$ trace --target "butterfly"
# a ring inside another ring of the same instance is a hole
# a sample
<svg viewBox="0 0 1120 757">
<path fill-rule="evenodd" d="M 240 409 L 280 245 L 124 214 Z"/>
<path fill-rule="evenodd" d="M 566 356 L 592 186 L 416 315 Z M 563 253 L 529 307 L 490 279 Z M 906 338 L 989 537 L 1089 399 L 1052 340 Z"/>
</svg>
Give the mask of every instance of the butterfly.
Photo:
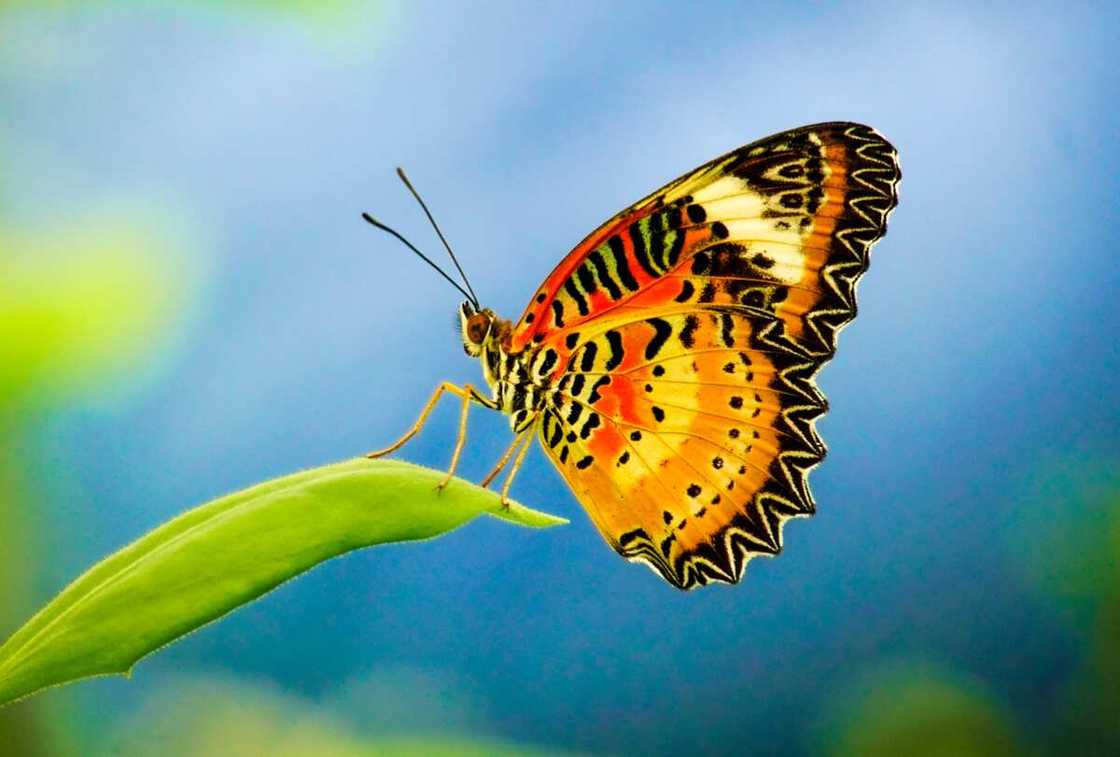
<svg viewBox="0 0 1120 757">
<path fill-rule="evenodd" d="M 535 437 L 610 546 L 627 559 L 645 564 L 674 586 L 686 590 L 712 582 L 738 583 L 750 558 L 780 552 L 785 522 L 816 510 L 806 477 L 827 453 L 814 425 L 828 407 L 814 377 L 835 352 L 838 332 L 856 316 L 856 284 L 868 267 L 870 247 L 885 234 L 901 175 L 896 150 L 876 130 L 860 124 L 840 122 L 806 126 L 764 138 L 710 161 L 623 210 L 582 240 L 544 280 L 515 324 L 481 306 L 464 274 L 465 290 L 424 257 L 467 297 L 458 314 L 464 351 L 480 360 L 488 394 L 470 385 L 440 384 L 413 427 L 393 445 L 369 455 L 376 458 L 396 450 L 418 432 L 444 392 L 462 399 L 459 430 L 445 484 L 463 452 L 469 406 L 476 404 L 508 414 L 515 439 L 481 485 L 487 486 L 506 468 L 502 502 Z M 429 217 L 462 276 L 462 270 L 419 195 L 399 172 Z M 425 257 L 400 235 L 366 214 L 366 220 L 390 232 Z"/>
</svg>

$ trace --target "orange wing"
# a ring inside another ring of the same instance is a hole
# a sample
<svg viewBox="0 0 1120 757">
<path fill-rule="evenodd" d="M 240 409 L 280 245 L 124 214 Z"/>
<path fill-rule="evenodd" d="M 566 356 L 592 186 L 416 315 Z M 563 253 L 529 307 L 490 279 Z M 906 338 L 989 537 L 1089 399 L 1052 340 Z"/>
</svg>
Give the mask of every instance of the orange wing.
<svg viewBox="0 0 1120 757">
<path fill-rule="evenodd" d="M 590 320 L 677 302 L 741 305 L 778 315 L 785 323 L 786 335 L 812 354 L 830 356 L 835 348 L 835 333 L 855 315 L 854 282 L 866 268 L 870 246 L 885 233 L 887 217 L 896 204 L 900 174 L 895 150 L 874 128 L 850 123 L 825 123 L 780 133 L 735 150 L 687 174 L 616 215 L 577 245 L 545 280 L 513 329 L 511 351 L 517 352 L 532 344 L 547 342 L 563 347 L 562 335 Z"/>
<path fill-rule="evenodd" d="M 550 395 L 539 427 L 544 446 L 609 543 L 626 557 L 648 563 L 673 584 L 685 589 L 713 580 L 737 582 L 750 556 L 779 552 L 783 522 L 815 510 L 805 476 L 826 454 L 813 423 L 828 407 L 813 378 L 834 351 L 837 332 L 856 315 L 855 284 L 867 267 L 869 247 L 884 234 L 900 176 L 895 151 L 875 130 L 856 124 L 836 123 L 806 127 L 772 136 L 712 161 L 629 208 L 591 234 L 548 277 L 511 334 L 512 353 L 543 344 L 556 353 Z"/>
</svg>

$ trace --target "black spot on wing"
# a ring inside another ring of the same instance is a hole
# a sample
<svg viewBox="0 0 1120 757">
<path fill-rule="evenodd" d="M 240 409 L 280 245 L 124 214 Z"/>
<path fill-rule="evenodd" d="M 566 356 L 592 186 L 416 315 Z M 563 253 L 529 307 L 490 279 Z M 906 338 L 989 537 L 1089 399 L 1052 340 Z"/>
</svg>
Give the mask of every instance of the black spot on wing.
<svg viewBox="0 0 1120 757">
<path fill-rule="evenodd" d="M 589 254 L 589 260 L 594 267 L 598 278 L 612 300 L 617 300 L 624 295 L 611 275 L 605 260 L 601 252 L 598 249 Z"/>
<path fill-rule="evenodd" d="M 679 339 L 682 345 L 687 349 L 691 349 L 695 342 L 695 333 L 699 325 L 699 320 L 697 315 L 693 314 L 688 314 L 685 319 L 685 326 L 680 330 Z"/>
<path fill-rule="evenodd" d="M 586 299 L 573 278 L 568 278 L 564 284 L 564 290 L 575 303 L 580 314 L 586 316 L 589 312 L 588 304 Z"/>
<path fill-rule="evenodd" d="M 597 354 L 598 348 L 595 342 L 589 341 L 582 349 L 581 357 L 579 365 L 580 369 L 585 372 L 592 370 L 595 358 Z"/>
<path fill-rule="evenodd" d="M 807 198 L 806 211 L 810 214 L 815 214 L 819 208 L 824 196 L 824 190 L 818 186 L 811 187 L 807 194 Z"/>
<path fill-rule="evenodd" d="M 581 439 L 587 439 L 595 428 L 601 425 L 600 417 L 598 413 L 591 413 L 581 428 L 579 435 Z"/>
<path fill-rule="evenodd" d="M 604 366 L 605 370 L 612 371 L 616 369 L 621 363 L 625 355 L 621 333 L 613 329 L 606 332 L 605 336 L 610 348 L 610 356 Z"/>
<path fill-rule="evenodd" d="M 588 296 L 598 290 L 598 285 L 594 274 L 586 262 L 578 268 L 576 272 L 576 276 L 584 293 Z M 581 307 L 581 314 L 587 315 Z"/>
<path fill-rule="evenodd" d="M 551 348 L 546 350 L 538 369 L 538 375 L 546 377 L 555 366 L 558 360 L 558 353 Z"/>
<path fill-rule="evenodd" d="M 709 271 L 711 259 L 707 252 L 698 252 L 692 257 L 691 264 L 691 273 L 695 275 L 706 275 Z"/>
<path fill-rule="evenodd" d="M 621 547 L 625 547 L 633 541 L 650 541 L 648 534 L 642 529 L 638 528 L 620 535 L 619 540 L 619 544 Z"/>
<path fill-rule="evenodd" d="M 733 333 L 734 321 L 731 315 L 726 312 L 721 312 L 719 315 L 721 326 L 721 337 L 726 347 L 735 347 L 735 341 Z"/>
<path fill-rule="evenodd" d="M 613 236 L 611 241 L 617 240 L 617 244 L 609 244 L 609 250 L 614 262 L 614 267 L 624 288 L 630 292 L 638 291 L 639 286 L 630 269 L 620 238 Z"/>
<path fill-rule="evenodd" d="M 559 444 L 563 437 L 563 432 L 561 424 L 555 421 L 552 425 L 552 432 L 548 439 L 548 446 L 554 449 Z"/>
<path fill-rule="evenodd" d="M 665 558 L 669 557 L 673 542 L 675 541 L 675 534 L 671 534 L 660 542 L 660 547 L 661 551 Z"/>
<path fill-rule="evenodd" d="M 647 344 L 644 354 L 647 360 L 651 360 L 655 358 L 672 333 L 672 327 L 666 320 L 659 318 L 651 318 L 646 321 L 655 331 L 654 335 Z"/>
<path fill-rule="evenodd" d="M 603 375 L 592 385 L 592 389 L 588 398 L 588 402 L 593 404 L 599 401 L 602 398 L 598 390 L 611 382 L 611 377 L 608 375 Z"/>
</svg>

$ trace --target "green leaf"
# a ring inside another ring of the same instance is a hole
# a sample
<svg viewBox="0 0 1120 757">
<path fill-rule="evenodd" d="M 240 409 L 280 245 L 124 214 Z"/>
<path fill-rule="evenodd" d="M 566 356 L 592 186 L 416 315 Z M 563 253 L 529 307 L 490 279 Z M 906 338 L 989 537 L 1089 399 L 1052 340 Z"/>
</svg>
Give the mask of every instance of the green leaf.
<svg viewBox="0 0 1120 757">
<path fill-rule="evenodd" d="M 562 524 L 565 520 L 513 504 L 506 511 L 496 494 L 456 478 L 440 493 L 435 487 L 444 474 L 402 462 L 358 459 L 282 477 L 209 502 L 181 515 L 104 560 L 78 578 L 0 647 L 0 703 L 11 702 L 44 688 L 91 676 L 128 673 L 139 659 L 330 558 L 370 545 L 432 538 L 452 530 L 485 513 L 531 528 Z"/>
</svg>

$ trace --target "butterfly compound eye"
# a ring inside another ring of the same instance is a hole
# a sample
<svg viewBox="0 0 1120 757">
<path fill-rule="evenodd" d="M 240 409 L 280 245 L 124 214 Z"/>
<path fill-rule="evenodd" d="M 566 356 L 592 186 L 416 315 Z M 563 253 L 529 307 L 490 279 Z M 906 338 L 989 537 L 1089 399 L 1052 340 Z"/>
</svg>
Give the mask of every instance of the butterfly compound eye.
<svg viewBox="0 0 1120 757">
<path fill-rule="evenodd" d="M 481 344 L 485 338 L 488 326 L 488 320 L 483 314 L 476 314 L 469 319 L 467 327 L 467 334 L 473 344 Z"/>
</svg>

